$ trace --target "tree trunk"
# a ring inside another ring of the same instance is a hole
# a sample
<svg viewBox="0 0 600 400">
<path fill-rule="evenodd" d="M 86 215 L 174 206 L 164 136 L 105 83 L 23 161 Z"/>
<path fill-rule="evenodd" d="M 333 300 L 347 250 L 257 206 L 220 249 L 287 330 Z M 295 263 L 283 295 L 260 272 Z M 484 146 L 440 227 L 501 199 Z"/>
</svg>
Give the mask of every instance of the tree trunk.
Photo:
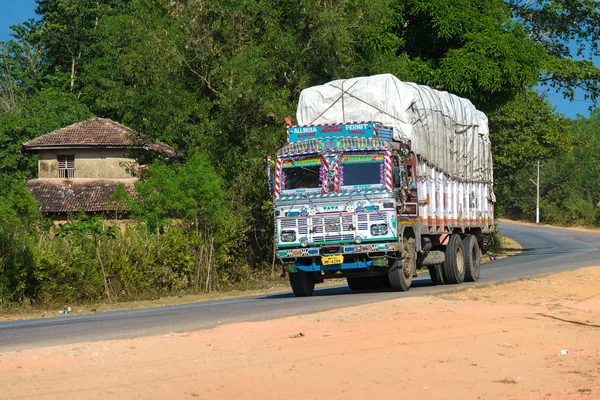
<svg viewBox="0 0 600 400">
<path fill-rule="evenodd" d="M 210 283 L 213 258 L 213 251 L 214 241 L 212 237 L 211 237 L 209 241 L 208 258 L 207 266 L 208 264 L 207 271 L 207 275 L 205 288 L 206 292 L 210 292 L 212 288 L 211 281 Z"/>
<path fill-rule="evenodd" d="M 75 80 L 75 57 L 72 57 L 71 77 L 70 86 L 70 91 L 72 91 L 74 86 Z"/>
<path fill-rule="evenodd" d="M 97 243 L 95 246 L 97 258 L 103 275 L 104 285 L 106 294 L 109 301 L 110 302 L 112 302 L 112 297 L 110 293 L 107 277 L 101 257 L 99 249 L 101 243 Z"/>
<path fill-rule="evenodd" d="M 196 249 L 196 271 L 195 288 L 195 292 L 199 292 L 198 291 L 200 287 L 200 279 L 203 260 L 203 259 L 205 255 L 205 246 L 203 243 L 200 247 L 200 254 L 198 257 L 198 249 Z"/>
<path fill-rule="evenodd" d="M 275 277 L 275 272 L 276 254 L 276 238 L 273 242 L 273 247 L 272 251 L 273 251 L 272 261 L 271 274 L 271 278 L 274 279 Z"/>
</svg>

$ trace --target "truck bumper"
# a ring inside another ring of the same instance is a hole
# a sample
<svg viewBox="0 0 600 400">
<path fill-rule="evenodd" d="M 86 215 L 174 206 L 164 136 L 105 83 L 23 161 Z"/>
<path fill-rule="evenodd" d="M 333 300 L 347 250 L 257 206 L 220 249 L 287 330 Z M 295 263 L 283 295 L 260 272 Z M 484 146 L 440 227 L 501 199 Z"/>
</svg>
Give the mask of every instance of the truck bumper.
<svg viewBox="0 0 600 400">
<path fill-rule="evenodd" d="M 302 248 L 292 248 L 288 249 L 282 248 L 278 248 L 276 252 L 277 257 L 286 263 L 285 259 L 291 259 L 303 257 L 318 257 L 324 255 L 338 254 L 347 255 L 353 255 L 362 254 L 369 255 L 370 253 L 381 252 L 396 252 L 400 250 L 400 247 L 397 241 L 392 242 L 373 243 L 353 244 L 344 244 L 333 246 L 314 247 Z M 339 247 L 339 250 L 334 252 L 330 251 L 332 247 Z"/>
<path fill-rule="evenodd" d="M 313 258 L 311 264 L 309 265 L 297 262 L 294 265 L 295 269 L 307 272 L 330 271 L 335 271 L 353 269 L 364 269 L 372 267 L 374 263 L 374 260 L 361 261 L 351 262 L 346 262 L 339 264 L 325 265 L 321 265 L 317 263 L 318 258 Z"/>
<path fill-rule="evenodd" d="M 387 265 L 387 258 L 394 257 L 400 248 L 398 242 L 383 242 L 385 243 L 353 244 L 336 246 L 318 247 L 295 249 L 277 249 L 277 255 L 290 272 L 297 270 L 308 272 L 329 271 L 335 271 L 355 269 L 366 269 L 372 267 L 383 267 Z M 321 261 L 323 256 L 329 256 L 331 255 L 343 255 L 344 259 L 343 263 L 324 265 Z"/>
</svg>

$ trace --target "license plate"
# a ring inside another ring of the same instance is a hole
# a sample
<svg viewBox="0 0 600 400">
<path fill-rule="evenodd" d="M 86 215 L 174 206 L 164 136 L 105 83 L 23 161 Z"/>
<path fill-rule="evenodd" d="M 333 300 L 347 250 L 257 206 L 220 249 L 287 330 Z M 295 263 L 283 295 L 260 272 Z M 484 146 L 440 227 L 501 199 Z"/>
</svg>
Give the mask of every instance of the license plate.
<svg viewBox="0 0 600 400">
<path fill-rule="evenodd" d="M 343 263 L 343 255 L 331 255 L 327 256 L 322 256 L 321 260 L 323 265 L 326 265 L 339 264 Z"/>
</svg>

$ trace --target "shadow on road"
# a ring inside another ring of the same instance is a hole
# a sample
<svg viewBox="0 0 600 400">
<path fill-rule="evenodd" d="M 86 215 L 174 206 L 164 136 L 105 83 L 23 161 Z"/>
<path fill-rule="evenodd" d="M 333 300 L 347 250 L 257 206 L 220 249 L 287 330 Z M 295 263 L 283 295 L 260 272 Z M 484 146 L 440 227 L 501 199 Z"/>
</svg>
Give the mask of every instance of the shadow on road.
<svg viewBox="0 0 600 400">
<path fill-rule="evenodd" d="M 563 249 L 559 249 L 552 247 L 537 247 L 533 248 L 513 249 L 505 249 L 509 251 L 514 250 L 520 250 L 521 252 L 517 254 L 511 255 L 510 258 L 524 257 L 546 255 L 555 255 L 562 254 L 571 253 L 574 251 L 568 251 Z"/>
<path fill-rule="evenodd" d="M 312 297 L 338 296 L 341 295 L 357 295 L 363 293 L 380 293 L 393 292 L 393 290 L 389 288 L 372 289 L 353 291 L 347 286 L 343 285 L 344 286 L 338 286 L 322 288 L 316 287 Z M 290 292 L 265 295 L 257 298 L 260 300 L 289 298 L 295 298 L 295 296 L 292 292 L 290 287 Z M 413 281 L 411 288 L 415 288 L 432 286 L 432 280 L 428 277 L 418 278 Z"/>
</svg>

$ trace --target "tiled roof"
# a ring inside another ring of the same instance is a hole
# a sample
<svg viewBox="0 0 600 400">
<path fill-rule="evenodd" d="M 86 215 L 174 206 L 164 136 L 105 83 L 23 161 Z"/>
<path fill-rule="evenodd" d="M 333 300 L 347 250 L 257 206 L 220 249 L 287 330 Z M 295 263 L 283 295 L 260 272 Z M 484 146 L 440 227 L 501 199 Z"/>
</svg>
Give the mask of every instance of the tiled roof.
<svg viewBox="0 0 600 400">
<path fill-rule="evenodd" d="M 44 213 L 54 213 L 77 212 L 81 210 L 88 212 L 100 212 L 113 211 L 117 210 L 117 203 L 109 203 L 109 197 L 117 188 L 119 181 L 113 180 L 86 180 L 40 179 L 29 181 L 27 185 L 36 200 L 41 203 L 41 211 Z M 135 196 L 134 189 L 135 180 L 131 179 L 123 182 L 128 193 Z"/>
<path fill-rule="evenodd" d="M 140 133 L 109 119 L 95 117 L 88 120 L 79 122 L 57 130 L 31 140 L 23 144 L 23 148 L 28 151 L 46 148 L 66 148 L 89 147 L 112 147 L 142 149 L 147 149 L 171 155 L 176 153 L 175 149 L 161 142 L 154 140 L 148 136 Z"/>
</svg>

